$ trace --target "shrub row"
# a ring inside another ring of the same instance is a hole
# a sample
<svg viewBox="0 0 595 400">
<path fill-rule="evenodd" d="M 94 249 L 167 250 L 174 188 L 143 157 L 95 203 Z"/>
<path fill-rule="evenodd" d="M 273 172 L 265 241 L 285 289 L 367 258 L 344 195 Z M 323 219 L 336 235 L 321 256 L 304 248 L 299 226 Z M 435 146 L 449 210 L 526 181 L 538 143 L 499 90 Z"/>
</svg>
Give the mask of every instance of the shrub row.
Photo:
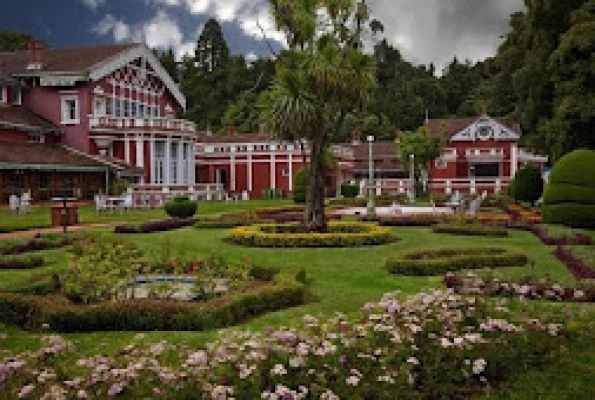
<svg viewBox="0 0 595 400">
<path fill-rule="evenodd" d="M 526 255 L 517 251 L 505 248 L 443 248 L 441 249 L 433 249 L 419 250 L 396 255 L 388 258 L 386 265 L 389 271 L 395 274 L 417 276 L 425 276 L 440 275 L 450 271 L 470 269 L 522 266 L 526 264 L 528 260 Z"/>
<path fill-rule="evenodd" d="M 572 236 L 566 237 L 550 237 L 548 231 L 547 227 L 533 225 L 528 229 L 532 232 L 546 245 L 555 245 L 559 246 L 564 245 L 590 245 L 592 242 L 590 237 L 582 233 L 578 232 Z"/>
<path fill-rule="evenodd" d="M 292 276 L 282 274 L 278 274 L 272 283 L 260 283 L 245 292 L 226 295 L 210 301 L 199 303 L 175 301 L 145 300 L 134 300 L 115 302 L 109 302 L 86 306 L 73 304 L 63 296 L 54 295 L 46 296 L 0 293 L 0 322 L 14 324 L 24 329 L 36 331 L 44 329 L 56 332 L 123 331 L 192 331 L 216 329 L 232 325 L 267 312 L 274 311 L 302 304 L 305 296 L 305 287 Z"/>
<path fill-rule="evenodd" d="M 578 258 L 574 256 L 571 250 L 562 246 L 557 246 L 555 253 L 556 256 L 578 280 L 591 279 L 595 279 L 595 271 Z"/>
<path fill-rule="evenodd" d="M 191 226 L 195 223 L 194 219 L 183 220 L 181 219 L 164 219 L 166 220 L 155 221 L 139 224 L 135 224 L 119 225 L 115 227 L 115 233 L 126 234 L 148 233 L 159 232 L 174 230 L 186 227 Z"/>
<path fill-rule="evenodd" d="M 32 269 L 40 267 L 44 264 L 44 260 L 42 257 L 26 255 L 24 256 L 9 256 L 0 258 L 0 270 L 17 269 Z"/>
<path fill-rule="evenodd" d="M 297 224 L 280 225 L 270 224 L 234 228 L 229 239 L 234 243 L 246 246 L 257 247 L 350 247 L 355 246 L 378 245 L 393 242 L 395 238 L 389 229 L 373 224 L 333 222 L 329 224 L 327 233 L 311 233 L 303 232 Z"/>
<path fill-rule="evenodd" d="M 545 205 L 542 207 L 543 219 L 546 222 L 552 224 L 563 224 L 581 228 L 595 228 L 595 205 L 588 205 L 567 203 L 569 204 Z"/>
<path fill-rule="evenodd" d="M 77 239 L 81 237 L 76 235 L 71 235 L 67 238 L 61 235 L 49 235 L 47 236 L 39 237 L 31 239 L 25 242 L 20 241 L 8 242 L 0 247 L 0 255 L 16 255 L 29 252 L 40 251 L 68 246 L 72 244 Z"/>
<path fill-rule="evenodd" d="M 499 237 L 508 237 L 508 231 L 505 227 L 483 224 L 479 224 L 475 223 L 471 224 L 467 223 L 463 224 L 449 223 L 441 223 L 432 227 L 433 232 L 467 236 L 476 236 Z"/>
<path fill-rule="evenodd" d="M 586 186 L 578 186 L 576 185 L 559 183 L 547 188 L 544 194 L 544 204 L 550 205 L 570 203 L 595 205 L 595 188 Z"/>
<path fill-rule="evenodd" d="M 218 229 L 233 228 L 238 226 L 242 226 L 265 223 L 266 221 L 260 219 L 257 213 L 253 211 L 240 212 L 226 213 L 217 218 L 206 218 L 198 219 L 194 225 L 196 228 L 203 229 Z"/>
<path fill-rule="evenodd" d="M 527 299 L 537 299 L 554 301 L 577 302 L 595 302 L 595 288 L 587 288 L 583 289 L 567 287 L 542 285 L 543 284 L 523 284 L 517 283 L 496 281 L 488 282 L 479 281 L 475 279 L 469 280 L 457 274 L 450 273 L 445 276 L 445 283 L 448 288 L 453 289 L 456 293 L 465 294 L 480 294 L 489 296 L 520 297 Z"/>
</svg>

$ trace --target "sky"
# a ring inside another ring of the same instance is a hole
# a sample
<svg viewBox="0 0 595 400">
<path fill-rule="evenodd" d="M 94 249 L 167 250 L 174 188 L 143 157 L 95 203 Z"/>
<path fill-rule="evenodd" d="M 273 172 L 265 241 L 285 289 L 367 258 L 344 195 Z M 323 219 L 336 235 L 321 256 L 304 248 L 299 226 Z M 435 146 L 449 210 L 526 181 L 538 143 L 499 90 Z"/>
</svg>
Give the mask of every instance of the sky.
<svg viewBox="0 0 595 400">
<path fill-rule="evenodd" d="M 276 48 L 282 46 L 283 36 L 273 28 L 266 0 L 0 0 L 0 30 L 22 30 L 47 41 L 51 47 L 61 47 L 124 42 L 139 42 L 143 40 L 150 46 L 163 49 L 173 47 L 179 57 L 193 51 L 194 44 L 206 20 L 213 17 L 220 21 L 231 51 L 235 54 L 243 54 L 249 58 L 271 55 L 262 32 Z M 460 59 L 481 60 L 494 55 L 503 35 L 507 32 L 510 14 L 524 9 L 523 0 L 368 0 L 373 18 L 379 19 L 385 27 L 384 37 L 400 49 L 406 58 L 416 63 L 433 63 L 440 69 L 456 55 Z"/>
</svg>

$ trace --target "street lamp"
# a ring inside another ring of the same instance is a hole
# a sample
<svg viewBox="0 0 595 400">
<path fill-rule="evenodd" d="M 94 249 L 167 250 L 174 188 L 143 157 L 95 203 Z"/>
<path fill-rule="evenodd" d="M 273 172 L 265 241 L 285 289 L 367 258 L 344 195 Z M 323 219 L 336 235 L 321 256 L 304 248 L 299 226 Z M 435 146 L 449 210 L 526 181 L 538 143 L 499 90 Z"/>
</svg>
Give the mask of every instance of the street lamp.
<svg viewBox="0 0 595 400">
<path fill-rule="evenodd" d="M 369 174 L 368 175 L 368 193 L 367 212 L 368 216 L 375 216 L 374 191 L 374 173 L 373 152 L 373 148 L 374 136 L 367 136 L 368 146 L 368 154 L 369 158 L 368 169 Z"/>
<path fill-rule="evenodd" d="M 414 174 L 415 162 L 415 156 L 414 154 L 410 154 L 410 186 L 411 184 L 409 196 L 410 202 L 412 205 L 415 201 L 415 178 Z"/>
</svg>

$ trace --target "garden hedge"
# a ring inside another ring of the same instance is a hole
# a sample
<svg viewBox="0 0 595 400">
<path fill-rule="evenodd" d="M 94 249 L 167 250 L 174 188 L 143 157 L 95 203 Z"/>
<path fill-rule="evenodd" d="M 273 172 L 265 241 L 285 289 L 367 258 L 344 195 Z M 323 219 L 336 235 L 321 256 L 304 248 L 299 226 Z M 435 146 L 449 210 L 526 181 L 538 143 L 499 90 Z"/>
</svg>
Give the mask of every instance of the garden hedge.
<svg viewBox="0 0 595 400">
<path fill-rule="evenodd" d="M 40 296 L 9 293 L 0 293 L 0 322 L 16 325 L 27 330 L 38 331 L 42 330 L 57 332 L 126 331 L 193 331 L 217 329 L 236 324 L 261 314 L 303 304 L 305 296 L 305 287 L 292 276 L 285 274 L 277 274 L 271 283 L 260 282 L 248 291 L 226 295 L 215 299 L 200 303 L 177 301 L 153 300 L 134 300 L 114 302 L 106 302 L 93 305 L 75 305 L 63 296 L 59 295 Z"/>
<path fill-rule="evenodd" d="M 359 186 L 350 184 L 342 184 L 341 187 L 341 195 L 346 198 L 356 198 L 358 195 L 360 190 Z"/>
<path fill-rule="evenodd" d="M 188 219 L 194 216 L 197 210 L 197 203 L 193 201 L 189 200 L 188 196 L 178 196 L 171 201 L 166 204 L 164 208 L 166 213 L 172 218 L 183 219 Z"/>
<path fill-rule="evenodd" d="M 395 255 L 389 258 L 386 263 L 388 270 L 392 273 L 401 275 L 424 276 L 440 275 L 452 271 L 471 269 L 479 269 L 488 268 L 522 266 L 526 264 L 528 260 L 524 254 L 514 250 L 506 248 L 435 248 L 413 251 Z"/>
<path fill-rule="evenodd" d="M 304 247 L 350 247 L 355 246 L 378 245 L 393 242 L 395 238 L 389 229 L 373 224 L 337 222 L 330 222 L 327 233 L 313 233 L 303 232 L 299 224 L 285 224 L 281 225 L 273 224 L 254 225 L 249 227 L 238 227 L 233 230 L 229 239 L 232 243 L 253 247 L 277 247 L 281 248 Z"/>
<path fill-rule="evenodd" d="M 569 225 L 575 227 L 595 227 L 595 173 L 595 150 L 578 150 L 566 155 L 556 163 L 549 177 L 549 183 L 546 187 L 544 195 L 544 204 L 542 208 L 543 221 L 547 223 Z"/>
<path fill-rule="evenodd" d="M 433 232 L 457 235 L 470 236 L 504 237 L 508 237 L 508 231 L 506 227 L 475 223 L 471 224 L 465 223 L 466 224 L 454 223 L 443 223 L 432 226 Z"/>
<path fill-rule="evenodd" d="M 32 269 L 41 267 L 43 265 L 44 261 L 42 257 L 26 255 L 22 256 L 10 256 L 0 257 L 0 270 L 15 269 Z"/>
<path fill-rule="evenodd" d="M 165 219 L 167 220 L 151 221 L 146 223 L 138 224 L 119 225 L 115 227 L 115 233 L 126 234 L 151 233 L 169 231 L 191 226 L 195 223 L 194 219 L 183 220 L 181 219 Z"/>
</svg>

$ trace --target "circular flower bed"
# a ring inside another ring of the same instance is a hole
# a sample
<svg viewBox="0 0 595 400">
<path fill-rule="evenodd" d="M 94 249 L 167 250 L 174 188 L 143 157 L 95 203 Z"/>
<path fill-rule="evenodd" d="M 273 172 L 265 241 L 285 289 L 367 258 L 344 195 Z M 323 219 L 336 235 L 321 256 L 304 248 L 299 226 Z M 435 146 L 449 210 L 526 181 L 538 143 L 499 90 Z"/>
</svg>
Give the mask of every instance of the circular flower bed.
<svg viewBox="0 0 595 400">
<path fill-rule="evenodd" d="M 467 236 L 504 237 L 508 237 L 508 231 L 506 227 L 483 224 L 475 223 L 441 223 L 432 227 L 433 232 L 438 233 Z"/>
<path fill-rule="evenodd" d="M 389 258 L 386 263 L 387 267 L 391 273 L 403 275 L 423 276 L 440 275 L 450 271 L 487 268 L 522 266 L 528 262 L 526 255 L 517 251 L 505 248 L 442 248 L 440 249 L 428 249 L 409 252 L 396 255 Z"/>
<path fill-rule="evenodd" d="M 265 224 L 234 228 L 229 239 L 234 243 L 246 246 L 259 247 L 345 247 L 375 245 L 390 243 L 396 239 L 389 229 L 374 224 L 338 222 L 328 224 L 328 231 L 324 233 L 316 233 L 306 232 L 299 224 Z"/>
</svg>

